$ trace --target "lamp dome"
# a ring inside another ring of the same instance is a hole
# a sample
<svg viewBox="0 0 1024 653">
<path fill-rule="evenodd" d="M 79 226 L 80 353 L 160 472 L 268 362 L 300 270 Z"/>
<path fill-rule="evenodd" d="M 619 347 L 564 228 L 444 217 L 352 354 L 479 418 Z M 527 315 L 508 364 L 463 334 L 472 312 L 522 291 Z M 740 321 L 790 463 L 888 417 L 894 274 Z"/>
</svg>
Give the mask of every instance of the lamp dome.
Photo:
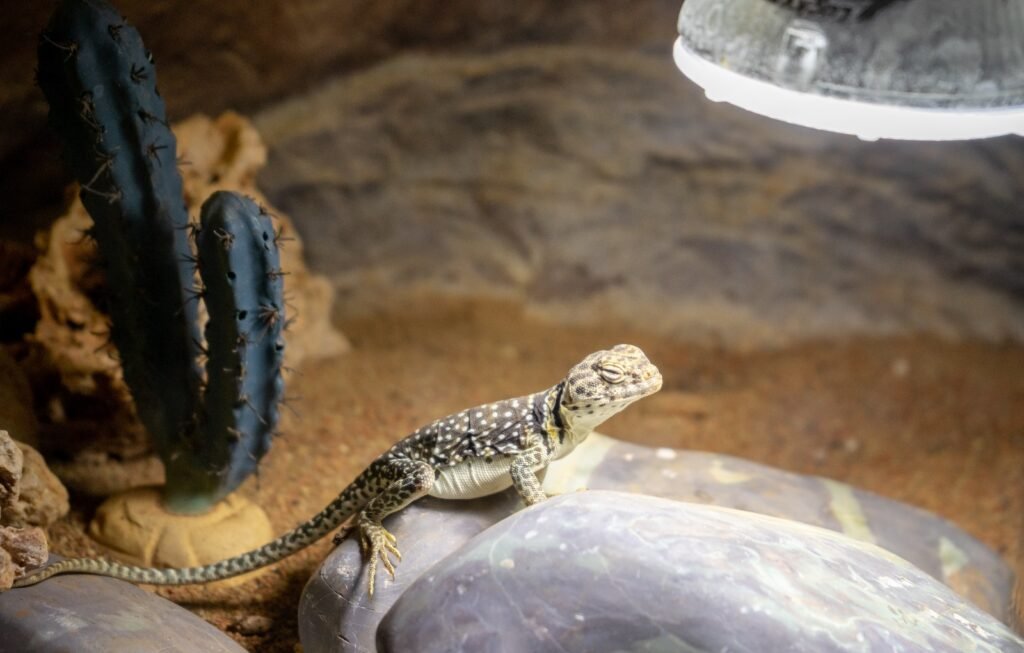
<svg viewBox="0 0 1024 653">
<path fill-rule="evenodd" d="M 730 102 L 749 110 L 792 123 L 874 139 L 947 140 L 996 136 L 1011 133 L 1024 134 L 1024 0 L 711 0 L 686 0 L 680 13 L 675 58 L 682 72 L 704 88 L 710 99 Z"/>
</svg>

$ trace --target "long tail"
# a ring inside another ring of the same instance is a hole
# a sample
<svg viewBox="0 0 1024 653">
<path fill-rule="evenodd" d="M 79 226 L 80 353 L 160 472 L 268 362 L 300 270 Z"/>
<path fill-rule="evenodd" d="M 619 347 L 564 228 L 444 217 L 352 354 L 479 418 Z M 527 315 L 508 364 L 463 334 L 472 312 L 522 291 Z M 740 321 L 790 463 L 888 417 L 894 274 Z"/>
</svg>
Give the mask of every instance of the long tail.
<svg viewBox="0 0 1024 653">
<path fill-rule="evenodd" d="M 361 507 L 360 492 L 349 487 L 318 514 L 289 532 L 261 547 L 228 559 L 205 566 L 182 568 L 155 568 L 132 566 L 95 558 L 78 558 L 62 560 L 33 572 L 15 581 L 13 587 L 17 588 L 34 585 L 56 575 L 82 573 L 112 577 L 132 582 L 159 585 L 180 585 L 220 580 L 243 574 L 276 562 L 312 544 L 343 523 Z"/>
</svg>

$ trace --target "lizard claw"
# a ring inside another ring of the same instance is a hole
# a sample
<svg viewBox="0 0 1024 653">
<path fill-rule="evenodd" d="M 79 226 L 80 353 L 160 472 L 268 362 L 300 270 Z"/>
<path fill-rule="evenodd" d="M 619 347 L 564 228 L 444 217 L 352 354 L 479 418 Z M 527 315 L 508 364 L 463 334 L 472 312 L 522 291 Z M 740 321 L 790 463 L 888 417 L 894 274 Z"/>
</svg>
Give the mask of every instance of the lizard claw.
<svg viewBox="0 0 1024 653">
<path fill-rule="evenodd" d="M 401 561 L 401 555 L 396 545 L 397 541 L 396 537 L 385 529 L 381 524 L 369 521 L 359 522 L 360 540 L 363 555 L 368 565 L 368 593 L 372 597 L 374 593 L 378 558 L 390 576 L 395 580 L 395 569 L 390 555 L 394 555 L 397 561 Z"/>
</svg>

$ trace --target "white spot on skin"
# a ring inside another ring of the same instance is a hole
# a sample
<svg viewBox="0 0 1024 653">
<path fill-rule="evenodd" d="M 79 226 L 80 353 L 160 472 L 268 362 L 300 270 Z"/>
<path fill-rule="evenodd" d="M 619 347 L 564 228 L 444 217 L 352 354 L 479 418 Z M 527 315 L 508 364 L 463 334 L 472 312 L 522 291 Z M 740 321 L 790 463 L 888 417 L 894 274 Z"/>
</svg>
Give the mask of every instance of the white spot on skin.
<svg viewBox="0 0 1024 653">
<path fill-rule="evenodd" d="M 529 540 L 537 536 L 538 532 L 535 530 L 529 530 L 524 536 L 524 540 Z"/>
<path fill-rule="evenodd" d="M 630 462 L 634 460 L 635 456 L 633 453 L 628 453 L 624 454 L 623 459 L 628 462 Z"/>
<path fill-rule="evenodd" d="M 504 569 L 514 569 L 515 563 L 513 559 L 509 558 L 505 558 L 499 562 L 499 566 Z"/>
<path fill-rule="evenodd" d="M 573 616 L 574 620 L 578 621 L 579 622 L 584 622 L 585 618 L 583 614 L 579 613 L 575 613 Z"/>
<path fill-rule="evenodd" d="M 568 549 L 567 544 L 563 542 L 564 543 L 560 543 L 558 547 L 559 551 L 564 551 Z"/>
</svg>

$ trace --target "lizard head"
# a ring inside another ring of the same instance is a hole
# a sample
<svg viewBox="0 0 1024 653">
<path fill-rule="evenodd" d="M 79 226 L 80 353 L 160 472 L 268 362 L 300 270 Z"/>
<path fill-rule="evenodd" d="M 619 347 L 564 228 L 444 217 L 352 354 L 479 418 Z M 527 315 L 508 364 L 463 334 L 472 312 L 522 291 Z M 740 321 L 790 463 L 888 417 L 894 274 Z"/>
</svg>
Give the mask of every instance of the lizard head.
<svg viewBox="0 0 1024 653">
<path fill-rule="evenodd" d="M 592 429 L 633 402 L 656 392 L 662 387 L 662 377 L 657 367 L 651 363 L 641 349 L 633 345 L 621 344 L 608 349 L 592 353 L 572 368 L 567 376 L 560 404 L 561 416 L 575 436 L 585 436 Z"/>
</svg>

